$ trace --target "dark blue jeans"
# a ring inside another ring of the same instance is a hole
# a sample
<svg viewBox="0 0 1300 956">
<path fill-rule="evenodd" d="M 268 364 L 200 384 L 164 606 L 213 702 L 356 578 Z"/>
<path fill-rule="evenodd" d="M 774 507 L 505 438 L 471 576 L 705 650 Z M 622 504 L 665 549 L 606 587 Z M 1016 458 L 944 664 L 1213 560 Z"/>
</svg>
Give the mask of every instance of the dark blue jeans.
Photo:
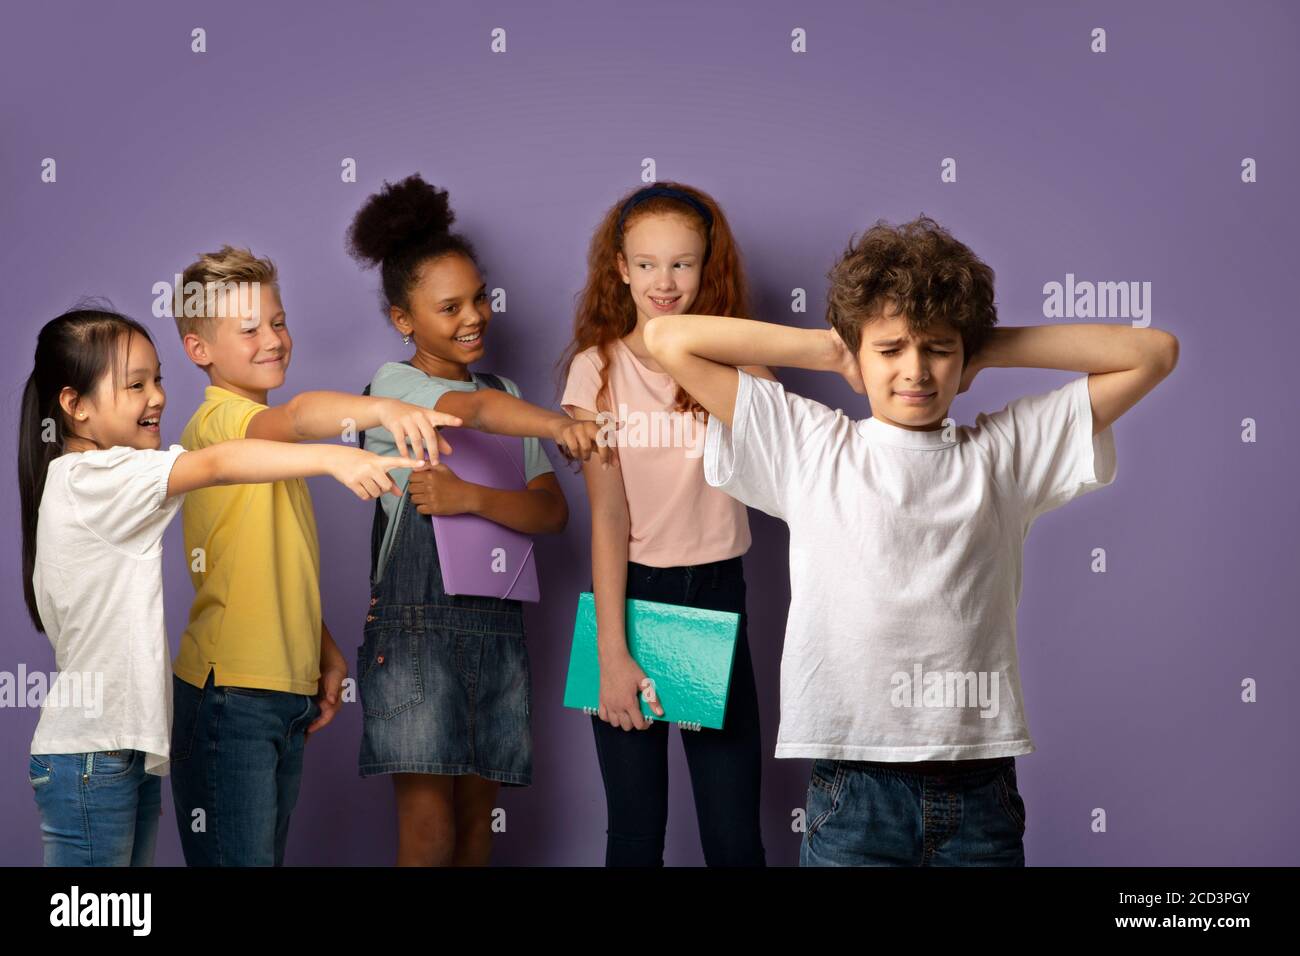
<svg viewBox="0 0 1300 956">
<path fill-rule="evenodd" d="M 297 800 L 301 781 L 306 728 L 321 712 L 313 697 L 271 690 L 214 686 L 211 671 L 202 690 L 174 676 L 173 691 L 174 713 L 171 764 L 173 798 L 184 858 L 189 866 L 281 866 L 291 814 Z"/>
<path fill-rule="evenodd" d="M 1005 757 L 974 769 L 962 769 L 957 761 L 951 773 L 925 774 L 908 771 L 906 763 L 887 768 L 878 763 L 815 759 L 807 795 L 805 834 L 801 845 L 800 866 L 1024 866 L 1025 807 L 1017 789 L 1014 758 Z"/>
<path fill-rule="evenodd" d="M 762 756 L 757 698 L 746 629 L 745 584 L 741 557 L 703 565 L 656 568 L 629 562 L 625 597 L 740 613 L 740 625 L 723 728 L 680 731 L 691 779 L 700 837 L 707 866 L 765 866 L 759 819 L 759 799 Z M 607 799 L 608 817 L 606 866 L 662 866 L 668 810 L 668 722 L 654 721 L 650 729 L 625 731 L 593 716 L 595 742 Z"/>
</svg>

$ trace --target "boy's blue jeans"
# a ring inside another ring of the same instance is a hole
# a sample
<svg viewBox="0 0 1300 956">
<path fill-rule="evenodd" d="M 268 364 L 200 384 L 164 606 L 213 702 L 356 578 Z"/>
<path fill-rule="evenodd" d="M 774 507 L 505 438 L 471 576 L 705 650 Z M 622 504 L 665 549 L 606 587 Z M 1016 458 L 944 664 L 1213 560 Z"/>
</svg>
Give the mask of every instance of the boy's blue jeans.
<svg viewBox="0 0 1300 956">
<path fill-rule="evenodd" d="M 818 759 L 814 762 L 808 791 L 804 833 L 800 854 L 800 866 L 1024 866 L 1025 807 L 1016 787 L 1014 758 L 1006 757 L 982 768 L 939 774 L 909 772 L 905 763 L 886 768 L 877 763 Z"/>
<path fill-rule="evenodd" d="M 277 866 L 282 865 L 290 818 L 298 797 L 302 773 L 306 728 L 320 713 L 313 697 L 285 692 L 214 685 L 211 671 L 202 690 L 174 676 L 173 691 L 174 713 L 171 764 L 172 791 L 181 843 L 187 866 Z"/>
<path fill-rule="evenodd" d="M 161 809 L 161 777 L 144 773 L 144 753 L 134 750 L 104 752 L 31 755 L 28 774 L 40 815 L 45 867 L 105 866 L 147 866 L 152 864 Z"/>
</svg>

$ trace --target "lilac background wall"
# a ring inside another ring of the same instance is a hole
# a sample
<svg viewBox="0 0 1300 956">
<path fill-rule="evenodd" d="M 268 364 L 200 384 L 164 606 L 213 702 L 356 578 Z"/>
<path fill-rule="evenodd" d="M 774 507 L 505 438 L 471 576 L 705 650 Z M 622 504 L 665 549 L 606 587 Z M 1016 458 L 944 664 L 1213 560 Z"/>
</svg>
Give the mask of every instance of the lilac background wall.
<svg viewBox="0 0 1300 956">
<path fill-rule="evenodd" d="M 376 308 L 377 279 L 344 255 L 343 229 L 369 192 L 414 170 L 449 190 L 462 228 L 479 245 L 489 285 L 508 289 L 508 313 L 497 316 L 484 368 L 513 376 L 534 401 L 555 401 L 553 363 L 566 343 L 590 229 L 653 156 L 659 177 L 707 188 L 725 207 L 744 250 L 760 318 L 821 326 L 825 272 L 854 231 L 927 212 L 949 227 L 996 269 L 1003 324 L 1042 324 L 1046 281 L 1151 281 L 1153 322 L 1182 340 L 1178 371 L 1117 427 L 1117 483 L 1041 520 L 1028 540 L 1019 632 L 1027 710 L 1038 753 L 1019 760 L 1030 864 L 1297 864 L 1296 405 L 1293 388 L 1300 343 L 1294 310 L 1299 15 L 1291 4 L 644 3 L 256 4 L 7 4 L 0 40 L 0 273 L 4 278 L 0 434 L 11 475 L 18 401 L 39 326 L 84 294 L 103 294 L 156 331 L 168 388 L 163 441 L 176 441 L 204 386 L 168 321 L 150 318 L 151 286 L 225 240 L 276 260 L 296 346 L 287 390 L 359 389 L 382 362 L 406 356 Z M 588 519 L 580 477 L 560 471 L 574 513 L 565 535 L 539 541 L 547 603 L 528 612 L 535 698 L 535 786 L 501 796 L 509 827 L 496 843 L 497 863 L 589 865 L 603 861 L 605 807 L 589 722 L 559 705 L 576 594 L 588 582 Z M 292 864 L 389 863 L 395 850 L 389 781 L 358 779 L 359 704 L 312 743 L 287 855 Z M 772 760 L 778 713 L 778 665 L 788 594 L 785 526 L 753 512 L 754 546 L 746 560 L 765 752 L 763 818 L 770 863 L 797 862 L 791 811 L 803 805 L 809 762 Z M 353 664 L 365 608 L 369 509 L 331 481 L 312 481 L 321 535 L 325 618 Z M 36 711 L 0 708 L 0 863 L 39 863 L 38 818 L 23 771 Z M 48 641 L 30 628 L 21 599 L 17 489 L 1 486 L 0 614 L 12 625 L 0 645 L 0 671 L 53 668 Z M 1071 372 L 987 370 L 953 408 L 958 421 L 1066 381 Z M 668 863 L 701 863 L 686 766 L 674 740 Z M 191 600 L 178 521 L 166 537 L 167 620 L 174 648 Z M 823 375 L 784 371 L 786 385 L 866 417 L 848 387 Z M 168 788 L 157 862 L 181 862 Z M 809 290 L 808 314 L 790 314 L 792 288 Z M 208 53 L 190 53 L 190 29 L 207 28 Z M 1109 573 L 1089 572 L 1092 548 L 1107 548 Z M 1091 808 L 1108 810 L 1108 833 L 1089 832 Z M 1244 677 L 1259 680 L 1259 703 L 1239 701 Z M 807 29 L 809 53 L 789 52 L 793 28 Z M 1092 28 L 1107 29 L 1108 53 L 1089 52 Z M 358 183 L 339 182 L 342 158 L 357 159 Z M 508 53 L 488 51 L 493 27 L 506 28 Z M 58 160 L 58 183 L 39 181 L 44 157 Z M 958 160 L 958 182 L 940 182 L 942 158 Z M 1259 182 L 1243 184 L 1240 162 L 1258 160 Z M 1258 421 L 1258 442 L 1239 440 L 1244 417 Z"/>
</svg>

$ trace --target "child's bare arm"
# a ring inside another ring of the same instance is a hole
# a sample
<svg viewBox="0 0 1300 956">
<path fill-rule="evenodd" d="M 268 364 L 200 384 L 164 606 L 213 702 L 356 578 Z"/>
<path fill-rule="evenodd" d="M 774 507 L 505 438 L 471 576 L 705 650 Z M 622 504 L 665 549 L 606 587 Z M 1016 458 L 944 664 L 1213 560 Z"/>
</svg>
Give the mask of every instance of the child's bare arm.
<svg viewBox="0 0 1300 956">
<path fill-rule="evenodd" d="M 462 480 L 447 465 L 439 464 L 411 475 L 408 486 L 411 502 L 421 514 L 436 515 L 474 514 L 525 534 L 561 533 L 567 524 L 568 510 L 564 494 L 554 474 L 547 473 L 536 476 L 521 490 L 504 490 Z"/>
<path fill-rule="evenodd" d="M 475 391 L 448 391 L 438 399 L 437 409 L 459 416 L 471 428 L 504 436 L 545 438 L 554 441 L 568 457 L 586 461 L 594 451 L 601 463 L 609 463 L 611 450 L 595 441 L 600 428 L 594 423 L 578 422 L 563 413 L 542 408 L 498 389 L 481 388 Z"/>
<path fill-rule="evenodd" d="M 1101 432 L 1132 407 L 1173 371 L 1178 359 L 1179 343 L 1175 336 L 1163 330 L 1102 324 L 1066 324 L 995 328 L 990 340 L 971 361 L 980 367 L 1023 367 L 1056 369 L 1090 373 L 1088 382 L 1094 434 Z"/>
<path fill-rule="evenodd" d="M 358 431 L 383 426 L 393 433 L 399 452 L 411 448 L 418 454 L 429 450 L 431 460 L 436 461 L 439 449 L 445 454 L 451 450 L 436 432 L 439 426 L 458 426 L 463 423 L 458 417 L 391 398 L 365 396 L 333 391 L 311 391 L 297 394 L 284 404 L 269 407 L 251 418 L 244 437 L 283 442 L 320 441 L 340 438 L 349 423 Z"/>
<path fill-rule="evenodd" d="M 381 456 L 359 449 L 341 445 L 297 444 L 250 439 L 220 442 L 196 451 L 187 451 L 177 456 L 169 474 L 167 497 L 214 485 L 252 484 L 324 475 L 333 477 L 363 499 L 374 498 L 394 488 L 387 471 L 398 468 L 420 468 L 426 465 L 425 461 L 398 456 Z"/>
<path fill-rule="evenodd" d="M 668 373 L 713 415 L 731 426 L 737 387 L 737 366 L 783 366 L 845 373 L 844 358 L 847 354 L 831 329 L 813 330 L 737 318 L 695 315 L 671 315 L 652 318 L 644 330 L 645 345 Z"/>
<path fill-rule="evenodd" d="M 601 681 L 600 701 L 597 715 L 601 720 L 626 731 L 649 728 L 653 723 L 641 714 L 638 695 L 646 679 L 644 672 L 631 656 L 627 642 L 625 605 L 629 550 L 630 516 L 621 468 L 615 455 L 613 467 L 597 467 L 594 461 L 584 463 L 583 470 L 591 511 L 591 552 L 593 593 L 597 623 L 597 647 Z M 577 420 L 596 421 L 596 410 L 566 405 Z M 665 713 L 657 699 L 650 702 L 651 709 L 660 717 Z"/>
<path fill-rule="evenodd" d="M 318 680 L 318 692 L 316 696 L 320 709 L 319 715 L 306 730 L 307 740 L 313 734 L 331 722 L 341 706 L 341 694 L 342 684 L 348 675 L 347 662 L 337 645 L 323 619 L 321 625 L 320 676 Z"/>
</svg>

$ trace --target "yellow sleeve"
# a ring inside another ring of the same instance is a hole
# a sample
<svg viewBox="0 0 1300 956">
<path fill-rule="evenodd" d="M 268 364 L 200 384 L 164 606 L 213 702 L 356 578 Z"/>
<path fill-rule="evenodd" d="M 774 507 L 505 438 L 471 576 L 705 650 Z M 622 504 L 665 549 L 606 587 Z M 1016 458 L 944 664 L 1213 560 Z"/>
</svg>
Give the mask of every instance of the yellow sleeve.
<svg viewBox="0 0 1300 956">
<path fill-rule="evenodd" d="M 186 445 L 193 451 L 224 441 L 244 438 L 251 420 L 268 406 L 245 398 L 232 396 L 207 403 L 195 420 L 191 433 L 192 445 Z"/>
</svg>

